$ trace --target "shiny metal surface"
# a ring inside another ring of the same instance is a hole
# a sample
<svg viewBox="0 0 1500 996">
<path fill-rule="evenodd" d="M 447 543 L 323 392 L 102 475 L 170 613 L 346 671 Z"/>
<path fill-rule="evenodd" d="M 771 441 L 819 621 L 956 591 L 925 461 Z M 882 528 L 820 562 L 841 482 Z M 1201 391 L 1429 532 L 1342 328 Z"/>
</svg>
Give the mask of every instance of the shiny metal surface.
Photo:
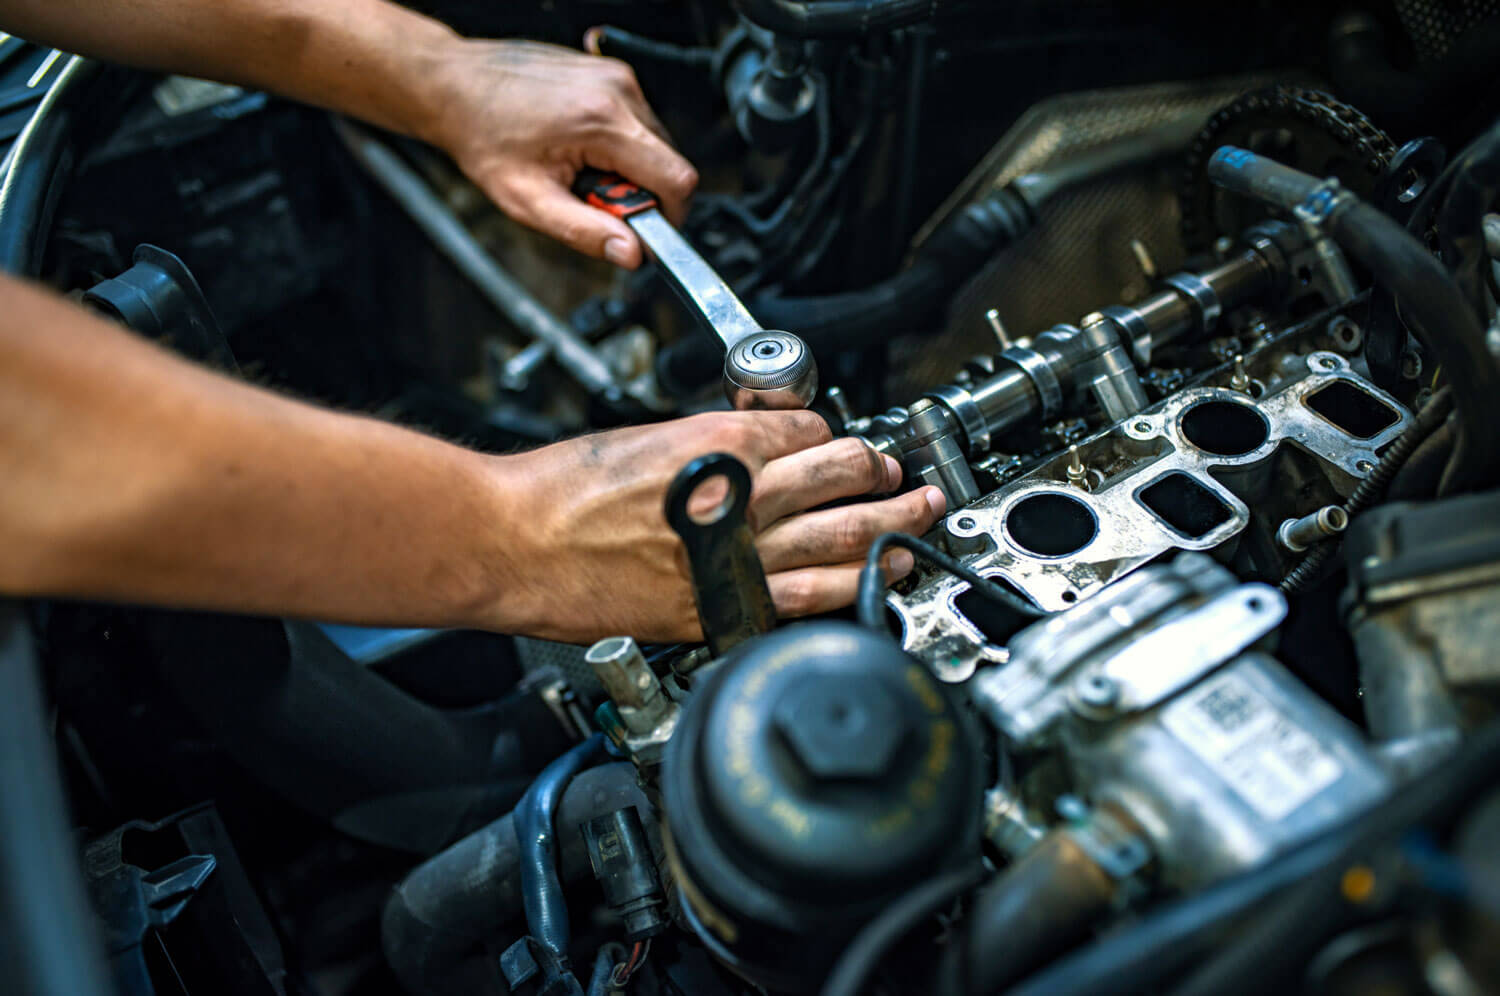
<svg viewBox="0 0 1500 996">
<path fill-rule="evenodd" d="M 1264 397 L 1256 398 L 1228 389 L 1228 365 L 1208 383 L 1185 390 L 1077 444 L 1084 463 L 1102 475 L 1089 492 L 1068 484 L 1066 451 L 1058 453 L 1019 478 L 960 510 L 953 507 L 945 522 L 948 539 L 969 567 L 1007 583 L 1045 610 L 1058 611 L 1080 602 L 1171 549 L 1209 551 L 1241 534 L 1250 522 L 1251 508 L 1239 494 L 1271 471 L 1278 448 L 1291 445 L 1315 459 L 1331 490 L 1346 497 L 1375 466 L 1378 451 L 1405 430 L 1412 417 L 1391 397 L 1356 374 L 1346 358 L 1331 352 L 1298 353 L 1290 346 L 1276 346 L 1248 355 L 1259 377 L 1274 369 Z M 932 575 L 905 594 L 891 593 L 886 602 L 901 621 L 903 647 L 935 666 L 947 681 L 964 680 L 979 664 L 1005 655 L 957 605 L 969 585 L 948 575 Z M 1095 527 L 1077 548 L 1059 553 L 1017 536 L 1012 516 L 1018 506 L 1040 497 L 1056 506 L 1060 500 L 1081 504 Z M 1214 453 L 1195 445 L 1184 431 L 1184 420 L 1198 405 L 1235 405 L 1253 413 L 1266 425 L 1263 441 L 1243 453 Z M 1338 381 L 1350 385 L 1395 412 L 1392 424 L 1370 438 L 1358 439 L 1321 416 L 1306 403 L 1309 396 Z M 1219 508 L 1219 518 L 1188 535 L 1172 525 L 1143 501 L 1142 492 L 1168 479 L 1198 499 Z"/>
<path fill-rule="evenodd" d="M 818 380 L 815 360 L 803 341 L 790 332 L 764 330 L 726 283 L 659 211 L 649 209 L 626 219 L 655 257 L 663 277 L 708 332 L 719 339 L 725 348 L 724 389 L 731 406 L 737 410 L 806 408 L 816 395 Z"/>
<path fill-rule="evenodd" d="M 1392 782 L 1359 732 L 1274 661 L 1251 649 L 1283 620 L 1288 606 L 1279 592 L 1263 584 L 1240 585 L 1229 571 L 1204 554 L 1184 554 L 1128 577 L 1088 602 L 1026 628 L 1012 641 L 1009 662 L 984 669 L 967 685 L 976 708 L 1017 749 L 1031 758 L 1058 758 L 1067 774 L 1064 786 L 1030 778 L 998 797 L 988 826 L 1005 842 L 1026 847 L 1025 825 L 1009 814 L 1046 810 L 1049 798 L 1066 820 L 1072 794 L 1124 815 L 1155 856 L 1157 880 L 1171 888 L 1195 887 L 1231 875 L 1354 815 L 1390 792 Z"/>
<path fill-rule="evenodd" d="M 818 384 L 817 370 L 811 353 L 800 338 L 787 332 L 760 330 L 742 337 L 726 354 L 724 370 L 724 389 L 731 406 L 737 410 L 806 408 L 816 395 Z"/>
</svg>

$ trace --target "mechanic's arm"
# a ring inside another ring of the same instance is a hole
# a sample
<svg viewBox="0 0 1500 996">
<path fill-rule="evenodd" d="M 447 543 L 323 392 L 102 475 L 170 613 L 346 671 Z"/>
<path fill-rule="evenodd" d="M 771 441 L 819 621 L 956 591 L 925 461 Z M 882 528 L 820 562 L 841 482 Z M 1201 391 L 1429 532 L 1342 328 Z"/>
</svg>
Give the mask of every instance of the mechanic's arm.
<svg viewBox="0 0 1500 996">
<path fill-rule="evenodd" d="M 692 167 L 668 144 L 666 133 L 648 107 L 630 68 L 621 62 L 536 43 L 462 39 L 439 22 L 380 0 L 0 0 L 0 26 L 16 35 L 108 61 L 244 84 L 344 113 L 438 145 L 509 215 L 581 251 L 631 269 L 642 261 L 641 244 L 624 222 L 584 205 L 568 191 L 575 173 L 584 163 L 623 174 L 658 194 L 668 215 L 678 221 L 698 178 Z"/>
<path fill-rule="evenodd" d="M 378 624 L 478 627 L 579 642 L 618 632 L 656 641 L 694 638 L 697 622 L 680 543 L 666 524 L 662 506 L 667 484 L 686 461 L 709 450 L 730 451 L 754 474 L 751 513 L 773 596 L 783 617 L 828 610 L 852 602 L 863 551 L 884 530 L 924 532 L 943 510 L 936 488 L 833 510 L 804 511 L 839 498 L 890 490 L 899 482 L 899 466 L 855 439 L 830 442 L 827 426 L 811 412 L 721 413 L 590 436 L 514 456 L 485 456 L 378 420 L 319 409 L 211 372 L 134 336 L 37 287 L 0 277 L 0 594 L 68 596 Z M 896 550 L 886 565 L 892 575 L 911 569 L 911 555 Z"/>
</svg>

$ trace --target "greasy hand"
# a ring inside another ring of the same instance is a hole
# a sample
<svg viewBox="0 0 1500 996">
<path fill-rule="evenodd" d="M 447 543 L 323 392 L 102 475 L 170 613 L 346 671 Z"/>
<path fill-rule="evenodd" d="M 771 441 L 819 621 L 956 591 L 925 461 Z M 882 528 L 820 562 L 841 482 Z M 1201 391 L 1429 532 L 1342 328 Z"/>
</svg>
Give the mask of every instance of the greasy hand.
<svg viewBox="0 0 1500 996">
<path fill-rule="evenodd" d="M 684 547 L 664 518 L 664 496 L 669 483 L 690 459 L 712 452 L 727 452 L 742 461 L 753 475 L 749 517 L 778 614 L 782 619 L 830 611 L 852 603 L 868 546 L 881 534 L 892 531 L 919 534 L 931 527 L 945 510 L 941 492 L 929 486 L 886 500 L 808 511 L 833 500 L 894 490 L 901 480 L 900 464 L 855 438 L 833 440 L 825 422 L 814 413 L 800 412 L 709 413 L 658 425 L 625 429 L 583 437 L 496 462 L 529 496 L 526 526 L 518 526 L 510 573 L 525 590 L 505 593 L 509 631 L 580 643 L 619 633 L 650 641 L 696 640 L 701 637 Z M 884 562 L 891 581 L 914 566 L 910 553 L 896 549 Z"/>
<path fill-rule="evenodd" d="M 692 166 L 671 147 L 666 132 L 648 106 L 631 68 L 621 61 L 530 41 L 461 41 L 442 63 L 441 113 L 423 132 L 449 153 L 468 176 L 512 218 L 556 238 L 579 251 L 633 270 L 643 260 L 641 243 L 624 222 L 584 203 L 569 190 L 577 172 L 585 165 L 619 173 L 656 194 L 669 218 L 679 223 L 698 178 Z"/>
</svg>

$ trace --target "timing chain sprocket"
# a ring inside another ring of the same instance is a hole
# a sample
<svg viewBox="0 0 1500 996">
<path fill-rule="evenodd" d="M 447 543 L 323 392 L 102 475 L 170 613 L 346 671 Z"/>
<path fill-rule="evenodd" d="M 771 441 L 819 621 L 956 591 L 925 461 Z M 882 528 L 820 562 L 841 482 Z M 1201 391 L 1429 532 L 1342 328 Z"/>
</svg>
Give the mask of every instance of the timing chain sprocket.
<svg viewBox="0 0 1500 996">
<path fill-rule="evenodd" d="M 1279 85 L 1242 95 L 1215 113 L 1195 138 L 1189 150 L 1179 193 L 1184 247 L 1190 253 L 1207 251 L 1218 237 L 1236 235 L 1268 215 L 1264 206 L 1215 187 L 1207 177 L 1206 166 L 1215 149 L 1226 144 L 1247 148 L 1305 172 L 1322 177 L 1332 176 L 1361 198 L 1368 198 L 1397 148 L 1389 136 L 1356 109 L 1318 90 Z"/>
</svg>

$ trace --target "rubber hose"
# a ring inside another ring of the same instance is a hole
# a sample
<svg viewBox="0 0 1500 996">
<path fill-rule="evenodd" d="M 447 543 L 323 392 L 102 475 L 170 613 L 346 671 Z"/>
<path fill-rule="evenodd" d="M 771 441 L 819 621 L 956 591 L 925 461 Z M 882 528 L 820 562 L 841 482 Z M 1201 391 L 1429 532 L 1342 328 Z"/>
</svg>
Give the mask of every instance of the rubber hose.
<svg viewBox="0 0 1500 996">
<path fill-rule="evenodd" d="M 395 888 L 383 911 L 381 933 L 385 955 L 402 985 L 415 996 L 503 996 L 507 991 L 491 951 L 499 939 L 519 935 L 524 912 L 521 878 L 521 856 L 514 811 L 461 840 L 412 870 Z M 555 817 L 557 825 L 570 828 L 623 808 L 635 808 L 642 819 L 656 861 L 662 861 L 660 829 L 632 764 L 622 762 L 580 772 L 563 792 Z M 592 872 L 582 834 L 562 832 L 557 839 L 557 869 L 562 882 L 578 881 Z"/>
<path fill-rule="evenodd" d="M 879 30 L 890 30 L 928 20 L 937 13 L 942 0 L 735 0 L 735 7 L 747 20 L 776 34 L 802 38 L 824 38 L 856 36 Z"/>
<path fill-rule="evenodd" d="M 1023 973 L 1076 944 L 1111 907 L 1117 885 L 1068 833 L 1053 830 L 1023 857 L 977 894 L 956 942 L 948 947 L 939 965 L 937 991 L 947 993 L 992 993 L 1020 977 Z"/>
<path fill-rule="evenodd" d="M 596 733 L 556 759 L 543 770 L 517 806 L 515 828 L 520 847 L 523 904 L 529 931 L 532 937 L 555 956 L 559 966 L 567 967 L 570 935 L 567 908 L 556 865 L 556 841 L 553 818 L 567 784 L 582 767 L 602 753 L 604 740 L 602 733 Z"/>
<path fill-rule="evenodd" d="M 869 923 L 863 927 L 844 951 L 823 986 L 822 996 L 857 996 L 865 990 L 870 978 L 892 946 L 924 920 L 947 908 L 990 874 L 981 862 L 958 868 L 924 882 L 889 904 Z"/>
<path fill-rule="evenodd" d="M 711 69 L 714 57 L 714 49 L 706 47 L 688 47 L 656 40 L 639 35 L 611 26 L 602 26 L 596 29 L 599 51 L 604 55 L 618 58 L 630 63 L 653 62 L 705 70 Z"/>
<path fill-rule="evenodd" d="M 115 991 L 109 983 L 96 922 L 81 881 L 77 849 L 63 791 L 56 750 L 48 730 L 38 662 L 25 618 L 14 603 L 0 603 L 0 925 L 0 959 L 4 960 L 7 990 L 22 996 L 104 996 Z"/>
<path fill-rule="evenodd" d="M 884 635 L 890 634 L 883 612 L 885 584 L 879 560 L 890 547 L 904 548 L 938 568 L 964 580 L 983 598 L 1006 609 L 1023 620 L 1029 621 L 1046 617 L 1048 613 L 977 573 L 922 539 L 904 533 L 883 533 L 871 546 L 858 579 L 855 611 L 862 626 Z"/>
<path fill-rule="evenodd" d="M 1443 255 L 1453 272 L 1455 281 L 1476 315 L 1481 321 L 1487 318 L 1485 271 L 1490 259 L 1483 232 L 1483 215 L 1492 209 L 1500 189 L 1500 122 L 1496 124 L 1464 149 L 1446 171 L 1451 173 L 1447 195 L 1437 215 L 1437 230 Z"/>
<path fill-rule="evenodd" d="M 1424 246 L 1393 220 L 1370 205 L 1357 202 L 1333 214 L 1328 223 L 1332 236 L 1394 295 L 1409 326 L 1436 354 L 1453 389 L 1460 429 L 1452 461 L 1442 483 L 1445 490 L 1479 487 L 1493 482 L 1495 457 L 1500 451 L 1500 372 L 1487 348 L 1482 327 L 1454 279 Z"/>
<path fill-rule="evenodd" d="M 1446 420 L 1428 438 L 1418 445 L 1404 466 L 1398 471 L 1387 492 L 1386 499 L 1393 502 L 1430 499 L 1435 495 L 1440 477 L 1452 451 L 1455 435 L 1455 424 L 1450 420 Z"/>
<path fill-rule="evenodd" d="M 100 69 L 98 62 L 72 55 L 16 140 L 8 157 L 9 165 L 0 186 L 0 270 L 23 277 L 38 277 L 55 206 L 72 168 L 66 151 L 78 113 L 78 96 Z"/>
</svg>

